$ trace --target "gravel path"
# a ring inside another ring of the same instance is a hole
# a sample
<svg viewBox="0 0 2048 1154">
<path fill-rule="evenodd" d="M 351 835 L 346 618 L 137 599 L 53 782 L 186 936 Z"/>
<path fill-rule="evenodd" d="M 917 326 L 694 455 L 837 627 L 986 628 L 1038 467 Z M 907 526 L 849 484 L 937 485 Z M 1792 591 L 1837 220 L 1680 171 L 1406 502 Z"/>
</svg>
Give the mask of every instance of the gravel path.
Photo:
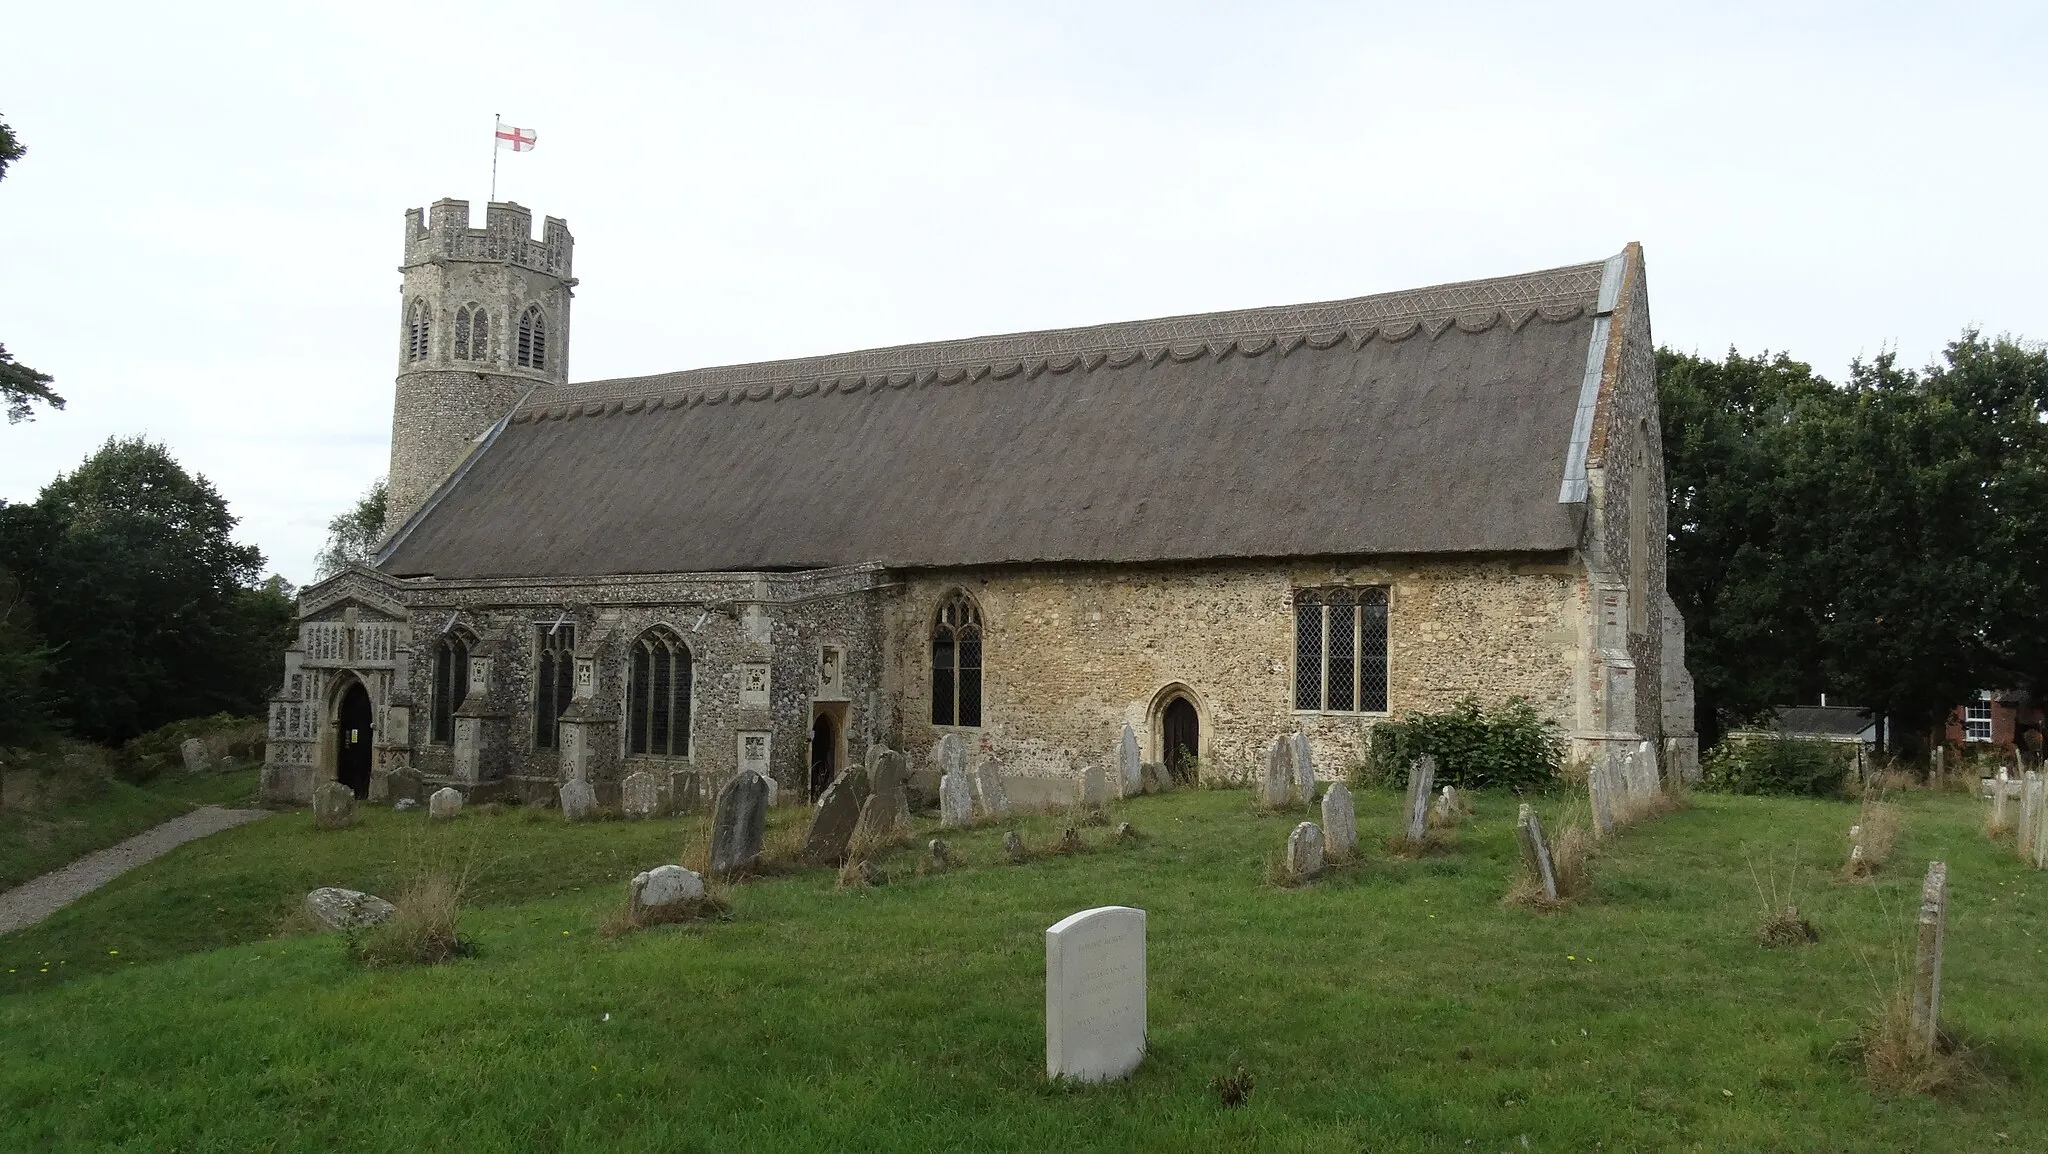
<svg viewBox="0 0 2048 1154">
<path fill-rule="evenodd" d="M 0 934 L 31 926 L 136 866 L 142 865 L 183 844 L 215 832 L 269 816 L 268 811 L 228 809 L 206 805 L 110 847 L 89 854 L 68 865 L 0 894 Z"/>
</svg>

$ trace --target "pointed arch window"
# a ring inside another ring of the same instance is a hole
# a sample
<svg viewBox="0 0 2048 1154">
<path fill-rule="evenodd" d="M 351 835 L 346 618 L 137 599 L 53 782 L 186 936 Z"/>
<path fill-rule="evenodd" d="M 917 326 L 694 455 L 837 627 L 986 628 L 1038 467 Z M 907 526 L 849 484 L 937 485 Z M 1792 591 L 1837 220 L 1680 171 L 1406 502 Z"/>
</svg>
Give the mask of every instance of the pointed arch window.
<svg viewBox="0 0 2048 1154">
<path fill-rule="evenodd" d="M 982 622 L 978 608 L 964 591 L 955 591 L 942 603 L 934 626 L 931 643 L 932 671 L 932 722 L 936 725 L 981 726 L 982 705 Z"/>
<path fill-rule="evenodd" d="M 455 320 L 453 357 L 457 360 L 470 361 L 489 360 L 490 351 L 489 322 L 487 313 L 481 305 L 470 303 L 458 309 Z"/>
<path fill-rule="evenodd" d="M 405 358 L 408 363 L 418 362 L 426 359 L 430 345 L 430 318 L 427 303 L 422 299 L 414 299 L 407 313 Z"/>
<path fill-rule="evenodd" d="M 628 682 L 628 753 L 633 754 L 682 757 L 689 756 L 693 665 L 690 652 L 677 635 L 659 627 L 641 635 L 632 648 Z"/>
<path fill-rule="evenodd" d="M 443 744 L 453 742 L 453 714 L 464 702 L 468 685 L 468 660 L 469 648 L 467 639 L 458 634 L 446 634 L 435 644 L 430 712 L 430 741 Z"/>
<path fill-rule="evenodd" d="M 516 362 L 519 367 L 545 370 L 547 366 L 547 337 L 544 313 L 538 305 L 530 306 L 521 316 L 518 326 L 516 348 Z"/>
<path fill-rule="evenodd" d="M 557 727 L 560 714 L 572 701 L 575 640 L 575 625 L 564 623 L 538 625 L 537 659 L 535 665 L 535 725 L 533 744 L 536 749 L 557 748 Z"/>
</svg>

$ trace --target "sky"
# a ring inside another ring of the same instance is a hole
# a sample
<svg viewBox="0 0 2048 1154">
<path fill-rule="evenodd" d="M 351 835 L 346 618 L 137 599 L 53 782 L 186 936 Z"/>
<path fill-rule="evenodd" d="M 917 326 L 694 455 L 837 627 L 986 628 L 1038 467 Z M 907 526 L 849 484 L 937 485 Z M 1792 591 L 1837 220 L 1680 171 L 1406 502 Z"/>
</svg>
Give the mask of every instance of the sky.
<svg viewBox="0 0 2048 1154">
<path fill-rule="evenodd" d="M 218 487 L 273 571 L 305 583 L 331 519 L 386 470 L 396 360 L 403 211 L 446 196 L 470 199 L 478 226 L 489 191 L 494 115 L 539 133 L 535 151 L 499 157 L 498 196 L 567 220 L 577 242 L 572 381 L 910 342 L 1352 296 L 1594 260 L 1643 242 L 1657 340 L 1702 355 L 1782 349 L 1838 380 L 1853 359 L 1888 351 L 1922 365 L 1965 328 L 2048 339 L 2047 4 L 1734 4 L 1017 4 L 123 4 L 0 2 L 0 116 L 30 149 L 0 184 L 0 344 L 54 378 L 69 407 L 0 429 L 0 499 L 25 501 L 111 436 L 147 435 Z"/>
</svg>

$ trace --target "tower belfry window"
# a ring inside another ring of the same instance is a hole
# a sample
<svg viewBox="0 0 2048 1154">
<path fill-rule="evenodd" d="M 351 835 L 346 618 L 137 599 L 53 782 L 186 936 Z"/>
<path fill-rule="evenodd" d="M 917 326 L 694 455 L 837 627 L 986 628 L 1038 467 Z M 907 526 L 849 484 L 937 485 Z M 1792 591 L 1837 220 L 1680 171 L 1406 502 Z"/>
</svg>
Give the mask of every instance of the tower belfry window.
<svg viewBox="0 0 2048 1154">
<path fill-rule="evenodd" d="M 545 370 L 547 366 L 546 347 L 547 338 L 544 312 L 536 305 L 528 308 L 521 316 L 518 327 L 516 349 L 516 365 L 520 367 Z"/>
<path fill-rule="evenodd" d="M 407 315 L 405 358 L 409 364 L 426 359 L 430 343 L 430 323 L 428 307 L 424 300 L 414 299 Z"/>
<path fill-rule="evenodd" d="M 472 303 L 465 305 L 457 311 L 455 322 L 453 358 L 457 360 L 488 360 L 490 353 L 488 315 L 481 305 Z"/>
</svg>

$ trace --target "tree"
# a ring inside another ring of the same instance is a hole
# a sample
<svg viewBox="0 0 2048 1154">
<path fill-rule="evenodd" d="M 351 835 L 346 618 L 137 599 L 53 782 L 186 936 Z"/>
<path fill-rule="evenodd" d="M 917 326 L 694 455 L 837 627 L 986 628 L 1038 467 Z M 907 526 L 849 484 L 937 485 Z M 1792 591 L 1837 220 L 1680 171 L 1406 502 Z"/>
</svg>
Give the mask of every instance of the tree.
<svg viewBox="0 0 2048 1154">
<path fill-rule="evenodd" d="M 368 561 L 382 541 L 387 510 L 387 481 L 380 476 L 351 509 L 329 520 L 327 544 L 316 557 L 315 580 L 323 580 L 355 563 Z"/>
<path fill-rule="evenodd" d="M 37 633 L 18 580 L 8 571 L 0 568 L 0 748 L 30 744 L 52 731 L 57 725 L 46 684 L 50 676 L 53 653 Z"/>
<path fill-rule="evenodd" d="M 4 346 L 0 343 L 0 402 L 4 402 L 10 424 L 33 418 L 32 404 L 39 401 L 61 411 L 65 404 L 65 400 L 51 389 L 51 376 L 15 362 Z M 0 179 L 4 179 L 9 165 L 27 152 L 5 122 L 0 120 Z"/>
</svg>

